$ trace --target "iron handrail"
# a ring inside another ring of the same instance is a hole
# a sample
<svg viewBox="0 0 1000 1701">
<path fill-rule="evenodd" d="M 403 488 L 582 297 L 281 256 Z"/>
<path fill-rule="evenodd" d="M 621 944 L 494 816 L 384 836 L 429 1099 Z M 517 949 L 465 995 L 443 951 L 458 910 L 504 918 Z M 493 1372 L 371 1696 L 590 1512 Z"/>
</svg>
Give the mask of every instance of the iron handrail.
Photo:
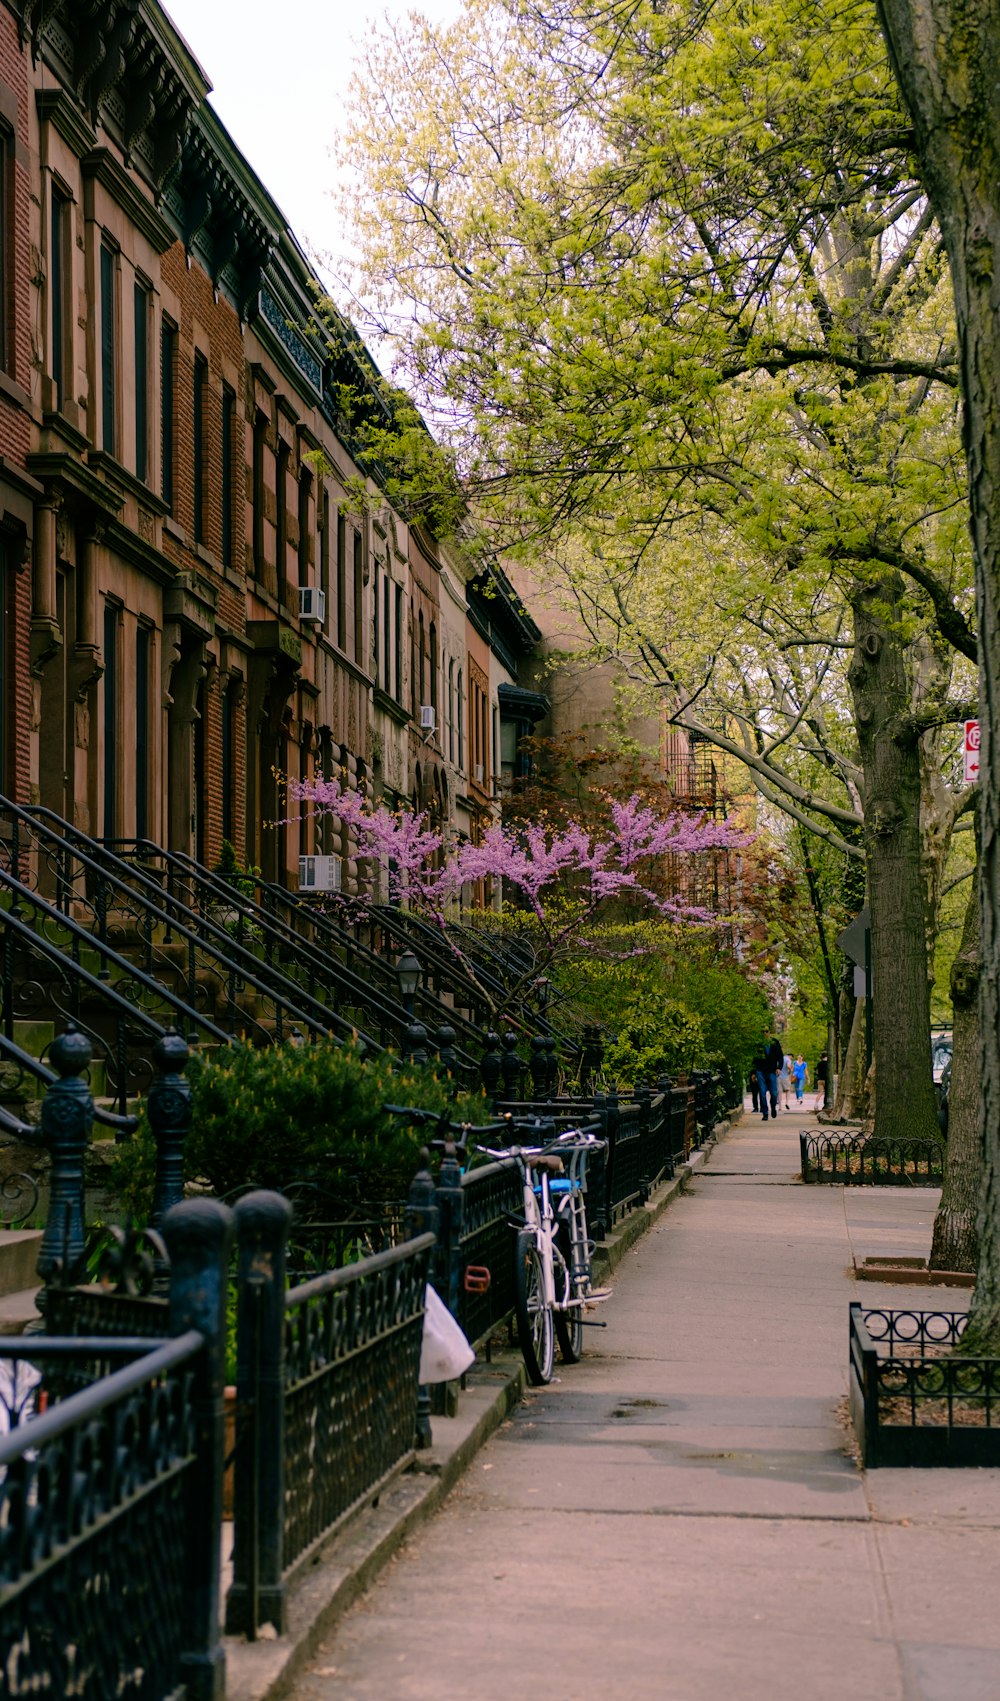
<svg viewBox="0 0 1000 1701">
<path fill-rule="evenodd" d="M 62 1437 L 77 1424 L 93 1417 L 160 1374 L 181 1366 L 194 1357 L 204 1345 L 204 1336 L 195 1329 L 161 1343 L 94 1338 L 32 1337 L 27 1351 L 23 1338 L 12 1344 L 21 1360 L 48 1357 L 82 1356 L 108 1357 L 113 1350 L 137 1351 L 136 1361 L 72 1395 L 0 1438 L 0 1471 L 30 1449 L 36 1449 Z M 5 1347 L 0 1344 L 0 1357 Z"/>
<path fill-rule="evenodd" d="M 6 1035 L 0 1032 L 0 1054 L 30 1073 L 47 1086 L 54 1084 L 59 1078 L 56 1073 L 40 1060 L 35 1058 Z M 139 1118 L 129 1115 L 119 1115 L 94 1102 L 95 1120 L 120 1132 L 134 1133 L 138 1127 Z M 30 1129 L 33 1125 L 24 1122 L 23 1127 Z"/>
</svg>

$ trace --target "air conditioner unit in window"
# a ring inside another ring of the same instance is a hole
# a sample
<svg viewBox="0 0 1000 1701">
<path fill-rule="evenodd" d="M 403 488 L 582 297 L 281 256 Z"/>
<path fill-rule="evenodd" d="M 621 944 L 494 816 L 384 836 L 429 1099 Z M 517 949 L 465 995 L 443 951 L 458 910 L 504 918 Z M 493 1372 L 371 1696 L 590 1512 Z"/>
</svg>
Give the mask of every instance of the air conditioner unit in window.
<svg viewBox="0 0 1000 1701">
<path fill-rule="evenodd" d="M 476 783 L 482 785 L 484 781 L 484 765 L 478 762 L 474 769 L 474 776 Z"/>
<path fill-rule="evenodd" d="M 299 891 L 319 891 L 336 892 L 341 890 L 341 862 L 339 857 L 328 855 L 302 855 L 299 859 Z"/>
<path fill-rule="evenodd" d="M 300 620 L 314 622 L 321 625 L 325 623 L 326 601 L 325 593 L 320 589 L 313 587 L 299 587 L 299 604 Z"/>
<path fill-rule="evenodd" d="M 420 724 L 422 730 L 432 732 L 435 728 L 435 709 L 433 705 L 421 705 L 420 710 Z"/>
</svg>

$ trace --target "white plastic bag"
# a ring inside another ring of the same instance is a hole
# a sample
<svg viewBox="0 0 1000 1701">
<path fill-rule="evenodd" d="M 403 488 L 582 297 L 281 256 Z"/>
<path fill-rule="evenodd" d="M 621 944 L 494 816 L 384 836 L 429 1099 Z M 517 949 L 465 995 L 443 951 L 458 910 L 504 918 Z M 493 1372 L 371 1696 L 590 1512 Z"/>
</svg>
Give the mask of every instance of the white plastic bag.
<svg viewBox="0 0 1000 1701">
<path fill-rule="evenodd" d="M 474 1362 L 475 1354 L 463 1332 L 430 1284 L 426 1288 L 424 1321 L 419 1374 L 419 1383 L 426 1384 L 443 1382 L 459 1378 Z"/>
</svg>

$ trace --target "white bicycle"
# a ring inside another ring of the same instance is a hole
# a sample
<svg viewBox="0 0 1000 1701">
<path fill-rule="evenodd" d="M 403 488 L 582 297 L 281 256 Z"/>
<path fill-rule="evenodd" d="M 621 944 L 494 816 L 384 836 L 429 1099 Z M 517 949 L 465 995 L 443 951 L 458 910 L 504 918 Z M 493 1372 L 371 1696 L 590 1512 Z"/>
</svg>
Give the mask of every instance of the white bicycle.
<svg viewBox="0 0 1000 1701">
<path fill-rule="evenodd" d="M 582 1352 L 585 1305 L 608 1298 L 611 1290 L 592 1288 L 592 1245 L 586 1219 L 586 1163 L 588 1155 L 606 1144 L 597 1135 L 570 1129 L 542 1147 L 478 1148 L 491 1158 L 515 1162 L 521 1174 L 524 1206 L 523 1223 L 516 1224 L 514 1293 L 519 1342 L 530 1382 L 537 1385 L 548 1383 L 553 1375 L 556 1338 L 564 1362 L 577 1362 Z"/>
</svg>

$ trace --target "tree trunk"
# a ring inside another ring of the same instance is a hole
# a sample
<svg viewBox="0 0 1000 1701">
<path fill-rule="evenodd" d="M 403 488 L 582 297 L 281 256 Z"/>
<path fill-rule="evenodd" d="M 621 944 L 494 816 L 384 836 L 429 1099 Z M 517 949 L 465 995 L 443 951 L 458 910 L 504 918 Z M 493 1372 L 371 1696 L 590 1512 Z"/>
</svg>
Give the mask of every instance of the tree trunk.
<svg viewBox="0 0 1000 1701">
<path fill-rule="evenodd" d="M 931 1268 L 947 1270 L 976 1270 L 978 1257 L 977 1220 L 983 1173 L 983 1134 L 978 1005 L 980 970 L 980 938 L 977 882 L 974 878 L 965 917 L 961 945 L 951 970 L 951 990 L 953 1006 L 953 1047 L 949 1096 L 948 1137 L 944 1181 L 939 1208 L 935 1219 L 930 1264 Z"/>
<path fill-rule="evenodd" d="M 865 1001 L 858 998 L 854 1004 L 854 1013 L 848 1042 L 843 1051 L 843 1065 L 840 1074 L 834 1116 L 837 1121 L 857 1119 L 859 1115 L 859 1099 L 864 1076 L 863 1056 L 864 1040 Z"/>
<path fill-rule="evenodd" d="M 926 916 L 920 823 L 921 773 L 917 738 L 907 729 L 911 718 L 910 687 L 897 623 L 903 586 L 892 574 L 871 585 L 859 586 L 854 594 L 855 652 L 849 673 L 865 784 L 864 832 L 871 917 L 873 1051 L 877 1064 L 873 1134 L 878 1141 L 936 1136 L 937 1128 L 930 1059 L 930 1014 L 926 941 Z"/>
<path fill-rule="evenodd" d="M 981 751 L 981 851 L 979 869 L 981 938 L 980 1019 L 984 1141 L 984 1180 L 980 1222 L 980 1258 L 971 1318 L 980 1340 L 1000 1352 L 1000 109 L 995 86 L 1000 60 L 1000 11 L 993 0 L 877 0 L 897 79 L 913 121 L 915 147 L 924 182 L 938 217 L 950 261 L 955 301 L 964 407 L 963 430 L 968 468 L 979 640 Z"/>
</svg>

